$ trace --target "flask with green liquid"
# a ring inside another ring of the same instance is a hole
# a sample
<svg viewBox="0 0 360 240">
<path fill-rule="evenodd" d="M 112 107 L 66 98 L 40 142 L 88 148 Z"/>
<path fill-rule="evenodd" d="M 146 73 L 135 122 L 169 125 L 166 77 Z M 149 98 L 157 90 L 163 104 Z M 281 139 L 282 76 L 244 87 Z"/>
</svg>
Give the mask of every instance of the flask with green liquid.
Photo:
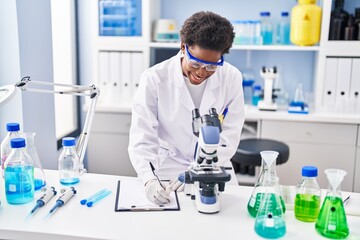
<svg viewBox="0 0 360 240">
<path fill-rule="evenodd" d="M 320 208 L 320 202 L 321 190 L 315 178 L 318 176 L 318 169 L 313 166 L 304 166 L 302 169 L 302 178 L 299 184 L 297 185 L 296 190 L 295 204 L 294 211 L 296 219 L 306 222 L 316 222 Z"/>
<path fill-rule="evenodd" d="M 329 183 L 328 191 L 323 203 L 315 225 L 317 232 L 326 237 L 335 239 L 339 239 L 346 238 L 349 234 L 349 230 L 346 216 L 342 199 L 341 195 L 341 191 L 340 187 L 344 177 L 347 173 L 346 171 L 338 169 L 326 169 L 325 173 L 328 179 Z"/>
<path fill-rule="evenodd" d="M 260 172 L 256 182 L 251 196 L 248 202 L 247 208 L 249 213 L 252 217 L 256 217 L 260 204 L 265 193 L 265 183 L 266 179 L 268 176 L 277 177 L 275 171 L 276 160 L 278 156 L 279 153 L 275 151 L 263 151 L 261 152 L 260 152 L 262 160 L 262 163 Z M 281 206 L 282 208 L 284 214 L 285 212 L 285 204 L 281 196 L 280 197 Z M 275 196 L 271 197 L 271 193 L 268 199 L 273 202 L 275 201 Z"/>
</svg>

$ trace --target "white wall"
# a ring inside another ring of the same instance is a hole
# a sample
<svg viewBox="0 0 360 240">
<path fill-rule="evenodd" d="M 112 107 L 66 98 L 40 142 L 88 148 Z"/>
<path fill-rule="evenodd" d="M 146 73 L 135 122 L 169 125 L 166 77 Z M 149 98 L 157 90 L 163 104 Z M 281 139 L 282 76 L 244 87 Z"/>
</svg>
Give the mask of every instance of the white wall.
<svg viewBox="0 0 360 240">
<path fill-rule="evenodd" d="M 18 36 L 17 18 L 16 5 L 16 1 L 10 0 L 1 0 L 0 3 L 0 70 L 0 86 L 13 84 L 19 80 L 20 76 Z M 3 106 L 0 106 L 0 141 L 3 139 L 6 133 L 6 128 L 5 126 L 7 122 L 19 122 L 22 126 L 22 115 L 21 94 L 17 94 L 14 99 Z"/>
</svg>

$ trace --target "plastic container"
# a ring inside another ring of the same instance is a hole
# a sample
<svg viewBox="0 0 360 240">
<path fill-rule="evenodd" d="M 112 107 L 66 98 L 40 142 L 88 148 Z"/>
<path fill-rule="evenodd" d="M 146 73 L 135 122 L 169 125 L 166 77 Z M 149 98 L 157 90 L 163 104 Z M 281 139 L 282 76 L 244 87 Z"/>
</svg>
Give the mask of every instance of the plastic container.
<svg viewBox="0 0 360 240">
<path fill-rule="evenodd" d="M 141 36 L 142 33 L 141 28 L 141 0 L 99 0 L 99 36 Z"/>
<path fill-rule="evenodd" d="M 313 166 L 304 166 L 302 169 L 302 178 L 300 182 L 296 188 L 295 207 L 294 208 L 295 218 L 301 221 L 308 222 L 314 222 L 317 220 L 320 208 L 320 204 L 321 190 L 315 178 L 318 176 L 318 169 Z"/>
<path fill-rule="evenodd" d="M 26 151 L 25 147 L 26 145 L 24 138 L 13 138 L 10 143 L 12 150 L 10 154 L 6 160 L 4 166 L 5 190 L 6 199 L 9 204 L 22 204 L 30 202 L 34 199 L 34 184 L 33 163 L 32 159 Z"/>
<path fill-rule="evenodd" d="M 7 134 L 1 143 L 1 169 L 4 170 L 4 164 L 7 158 L 11 152 L 12 150 L 10 143 L 11 139 L 18 138 L 20 137 L 20 132 L 19 134 L 20 128 L 20 127 L 19 123 L 8 123 L 7 122 L 6 127 L 8 133 Z M 2 170 L 2 175 L 4 178 L 4 173 Z"/>
<path fill-rule="evenodd" d="M 321 21 L 321 17 L 322 11 L 320 7 L 315 4 L 317 0 L 298 0 L 298 5 L 292 8 L 291 17 L 290 39 L 293 44 L 301 46 L 310 46 L 315 44 L 319 42 L 320 38 Z"/>
<path fill-rule="evenodd" d="M 289 13 L 287 12 L 282 12 L 281 14 L 281 18 L 277 24 L 277 30 L 276 43 L 280 45 L 289 45 L 290 43 L 290 26 Z"/>
<path fill-rule="evenodd" d="M 262 12 L 260 13 L 261 19 L 261 32 L 263 45 L 269 45 L 273 44 L 273 29 L 270 12 Z"/>
<path fill-rule="evenodd" d="M 59 160 L 59 179 L 61 184 L 66 185 L 71 185 L 76 184 L 80 181 L 79 177 L 80 173 L 80 162 L 79 157 L 75 150 L 75 138 L 71 137 L 66 137 L 62 139 L 62 141 L 63 149 L 60 155 Z"/>
</svg>

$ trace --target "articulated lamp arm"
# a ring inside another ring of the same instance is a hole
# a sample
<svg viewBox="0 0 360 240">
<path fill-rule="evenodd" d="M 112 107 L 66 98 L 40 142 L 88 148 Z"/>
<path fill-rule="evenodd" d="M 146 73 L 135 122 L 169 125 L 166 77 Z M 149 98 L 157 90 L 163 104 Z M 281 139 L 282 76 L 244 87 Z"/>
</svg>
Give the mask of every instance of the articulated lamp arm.
<svg viewBox="0 0 360 240">
<path fill-rule="evenodd" d="M 23 79 L 15 84 L 15 87 L 19 88 L 23 91 L 32 92 L 44 93 L 57 94 L 70 95 L 90 97 L 90 105 L 86 117 L 84 125 L 75 149 L 80 159 L 81 169 L 80 169 L 82 173 L 86 172 L 86 171 L 83 165 L 83 162 L 86 151 L 91 128 L 95 111 L 97 100 L 100 93 L 100 90 L 93 85 L 89 86 L 85 86 L 65 84 L 44 82 L 36 81 L 31 81 L 29 77 L 24 77 Z M 31 87 L 35 85 L 48 86 L 52 87 L 52 89 L 44 89 L 33 87 Z M 57 87 L 60 89 L 55 89 Z"/>
</svg>

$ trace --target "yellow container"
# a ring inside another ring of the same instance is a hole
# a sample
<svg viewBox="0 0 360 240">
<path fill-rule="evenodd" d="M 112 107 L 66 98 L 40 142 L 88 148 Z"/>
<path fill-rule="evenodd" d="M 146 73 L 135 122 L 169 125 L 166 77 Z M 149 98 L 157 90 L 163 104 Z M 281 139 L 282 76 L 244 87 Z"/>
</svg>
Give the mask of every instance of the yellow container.
<svg viewBox="0 0 360 240">
<path fill-rule="evenodd" d="M 303 46 L 310 46 L 315 44 L 319 42 L 320 38 L 321 22 L 322 9 L 316 5 L 316 0 L 298 0 L 298 5 L 293 8 L 291 14 L 291 18 L 290 39 L 293 44 Z"/>
</svg>

